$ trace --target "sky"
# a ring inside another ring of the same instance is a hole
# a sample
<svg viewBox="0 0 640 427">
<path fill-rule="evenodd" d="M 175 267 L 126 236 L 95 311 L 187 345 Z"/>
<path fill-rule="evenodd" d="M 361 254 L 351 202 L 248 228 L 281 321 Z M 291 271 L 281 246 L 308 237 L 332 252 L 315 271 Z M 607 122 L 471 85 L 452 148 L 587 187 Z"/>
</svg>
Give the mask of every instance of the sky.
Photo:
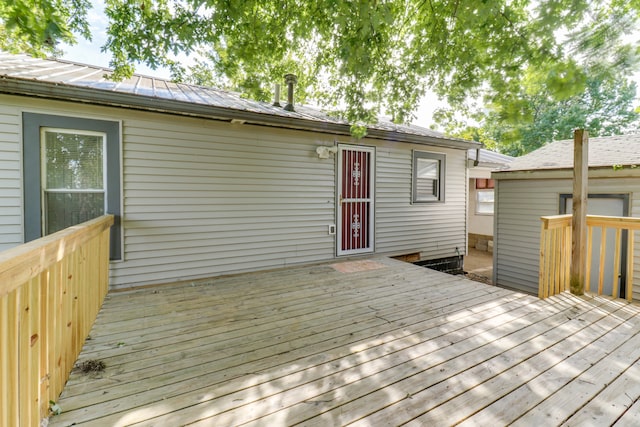
<svg viewBox="0 0 640 427">
<path fill-rule="evenodd" d="M 101 48 L 104 44 L 107 38 L 106 29 L 108 23 L 104 11 L 104 3 L 102 0 L 94 1 L 91 2 L 93 6 L 88 13 L 88 20 L 93 40 L 89 41 L 80 36 L 77 37 L 77 44 L 73 45 L 61 44 L 60 49 L 64 52 L 63 59 L 86 64 L 105 67 L 109 66 L 110 55 L 101 51 Z M 168 70 L 153 70 L 150 68 L 139 64 L 136 68 L 136 73 L 150 75 L 155 77 L 170 78 Z"/>
<path fill-rule="evenodd" d="M 108 23 L 104 11 L 104 0 L 96 0 L 92 1 L 93 8 L 89 9 L 88 18 L 93 41 L 89 41 L 79 36 L 76 44 L 72 46 L 64 44 L 59 47 L 64 53 L 62 59 L 85 64 L 105 67 L 109 67 L 110 54 L 101 52 L 101 48 L 104 44 L 107 38 L 106 29 Z M 430 127 L 433 122 L 432 116 L 435 109 L 446 106 L 446 103 L 439 101 L 433 93 L 427 93 L 422 99 L 418 108 L 415 113 L 416 117 L 412 122 L 413 124 L 424 127 Z M 154 70 L 142 64 L 136 64 L 136 73 L 161 78 L 170 78 L 170 72 L 166 69 L 158 69 Z M 180 60 L 188 61 L 188 57 L 185 54 Z"/>
</svg>

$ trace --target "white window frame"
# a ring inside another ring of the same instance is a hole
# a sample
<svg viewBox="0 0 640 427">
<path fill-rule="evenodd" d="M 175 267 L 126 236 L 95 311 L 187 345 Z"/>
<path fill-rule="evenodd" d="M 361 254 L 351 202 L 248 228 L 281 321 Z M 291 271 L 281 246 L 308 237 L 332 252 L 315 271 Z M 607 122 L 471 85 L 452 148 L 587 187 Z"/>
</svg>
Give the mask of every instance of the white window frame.
<svg viewBox="0 0 640 427">
<path fill-rule="evenodd" d="M 445 192 L 446 160 L 446 155 L 443 153 L 427 152 L 425 151 L 413 150 L 412 163 L 412 203 L 441 203 L 445 202 Z M 418 179 L 417 175 L 418 169 L 418 163 L 420 159 L 437 160 L 438 176 L 437 184 L 438 188 L 438 195 L 434 198 L 425 198 L 418 194 Z"/>
<path fill-rule="evenodd" d="M 494 215 L 495 209 L 495 189 L 476 189 L 475 206 L 475 214 L 478 215 L 488 215 L 486 216 Z M 489 202 L 480 202 L 480 193 L 487 193 L 491 192 L 494 196 L 494 201 L 490 203 L 492 207 L 491 212 L 484 212 L 480 210 L 480 206 L 485 205 L 485 206 L 489 204 Z"/>
<path fill-rule="evenodd" d="M 44 127 L 40 128 L 41 168 L 41 199 L 42 213 L 41 217 L 43 234 L 45 235 L 49 234 L 47 228 L 47 220 L 46 193 L 100 193 L 104 194 L 103 203 L 103 211 L 106 212 L 107 208 L 107 195 L 108 191 L 107 180 L 107 158 L 106 154 L 107 140 L 107 134 L 103 132 L 62 128 Z M 98 136 L 102 137 L 102 165 L 103 169 L 102 178 L 102 189 L 65 189 L 61 188 L 51 189 L 47 188 L 47 160 L 45 138 L 46 133 L 72 134 L 77 134 L 91 136 Z"/>
</svg>

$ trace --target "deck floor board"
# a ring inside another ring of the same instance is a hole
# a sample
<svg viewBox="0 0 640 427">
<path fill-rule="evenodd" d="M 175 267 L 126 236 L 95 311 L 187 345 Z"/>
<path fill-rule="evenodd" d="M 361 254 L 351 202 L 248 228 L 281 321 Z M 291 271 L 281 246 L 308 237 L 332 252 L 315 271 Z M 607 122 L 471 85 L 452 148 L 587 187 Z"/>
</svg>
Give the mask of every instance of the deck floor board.
<svg viewBox="0 0 640 427">
<path fill-rule="evenodd" d="M 109 294 L 77 363 L 97 359 L 106 363 L 106 371 L 92 375 L 74 371 L 58 401 L 63 413 L 50 418 L 49 426 L 192 425 L 212 426 L 347 425 L 509 425 L 580 425 L 584 423 L 634 425 L 640 405 L 640 306 L 601 297 L 576 297 L 566 293 L 544 300 L 377 256 L 368 260 L 296 267 Z"/>
</svg>

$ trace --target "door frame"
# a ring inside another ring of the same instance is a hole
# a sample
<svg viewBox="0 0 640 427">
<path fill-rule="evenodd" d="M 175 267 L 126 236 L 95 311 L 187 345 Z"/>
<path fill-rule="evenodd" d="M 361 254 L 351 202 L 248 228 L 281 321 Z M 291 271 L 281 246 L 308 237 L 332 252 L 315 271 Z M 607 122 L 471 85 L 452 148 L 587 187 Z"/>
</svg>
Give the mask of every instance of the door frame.
<svg viewBox="0 0 640 427">
<path fill-rule="evenodd" d="M 347 144 L 338 144 L 338 152 L 336 158 L 336 199 L 335 203 L 336 211 L 336 256 L 345 256 L 357 254 L 371 253 L 375 252 L 375 192 L 376 160 L 376 147 L 372 146 L 368 146 Z M 366 199 L 370 201 L 368 212 L 368 240 L 369 244 L 367 248 L 344 250 L 341 247 L 343 235 L 342 218 L 342 204 L 343 200 L 342 193 L 343 175 L 344 173 L 342 165 L 343 161 L 343 153 L 347 150 L 352 150 L 370 153 L 370 162 L 368 170 L 369 174 L 368 178 L 369 188 L 369 197 Z"/>
</svg>

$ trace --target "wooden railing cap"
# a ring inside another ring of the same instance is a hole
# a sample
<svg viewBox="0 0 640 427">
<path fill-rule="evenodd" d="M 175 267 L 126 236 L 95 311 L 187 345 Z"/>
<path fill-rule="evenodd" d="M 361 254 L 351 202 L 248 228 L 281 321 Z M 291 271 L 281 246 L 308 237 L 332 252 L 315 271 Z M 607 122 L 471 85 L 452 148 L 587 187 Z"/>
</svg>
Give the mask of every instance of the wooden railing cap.
<svg viewBox="0 0 640 427">
<path fill-rule="evenodd" d="M 571 224 L 571 219 L 572 217 L 569 213 L 564 215 L 559 215 L 545 216 L 541 217 L 542 224 L 544 229 L 548 229 L 566 226 Z"/>
<path fill-rule="evenodd" d="M 0 297 L 9 293 L 27 281 L 44 271 L 47 267 L 63 258 L 69 252 L 98 235 L 113 225 L 115 216 L 109 214 L 94 219 L 65 229 L 44 237 L 8 250 L 0 252 Z"/>
</svg>

